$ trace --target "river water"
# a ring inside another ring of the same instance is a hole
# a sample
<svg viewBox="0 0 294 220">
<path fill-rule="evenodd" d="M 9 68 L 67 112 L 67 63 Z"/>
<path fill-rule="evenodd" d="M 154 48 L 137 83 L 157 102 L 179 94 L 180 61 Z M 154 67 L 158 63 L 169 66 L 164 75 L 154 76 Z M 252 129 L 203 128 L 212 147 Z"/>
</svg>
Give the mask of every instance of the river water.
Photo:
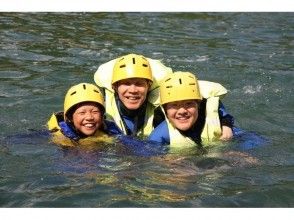
<svg viewBox="0 0 294 220">
<path fill-rule="evenodd" d="M 0 170 L 0 207 L 294 207 L 294 201 L 294 137 L 293 94 L 294 72 L 293 58 L 294 40 L 294 13 L 118 13 L 0 13 Z M 52 112 L 62 110 L 64 94 L 71 85 L 81 82 L 93 82 L 93 75 L 100 64 L 128 53 L 142 54 L 148 57 L 159 60 L 176 71 L 190 71 L 197 74 L 200 79 L 219 82 L 228 89 L 229 93 L 223 101 L 227 109 L 235 118 L 237 126 L 248 132 L 248 134 L 231 142 L 209 148 L 207 153 L 202 155 L 171 155 L 147 158 L 118 154 L 110 147 L 104 151 L 91 150 L 87 151 L 78 150 L 64 151 L 49 142 L 47 136 L 39 131 L 46 129 L 46 123 Z"/>
</svg>

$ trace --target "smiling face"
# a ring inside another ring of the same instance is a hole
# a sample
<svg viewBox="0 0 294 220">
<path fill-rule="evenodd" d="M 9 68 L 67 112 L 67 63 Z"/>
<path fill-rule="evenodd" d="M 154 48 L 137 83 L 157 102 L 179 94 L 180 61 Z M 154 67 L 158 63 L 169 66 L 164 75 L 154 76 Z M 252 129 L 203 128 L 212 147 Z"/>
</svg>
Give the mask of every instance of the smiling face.
<svg viewBox="0 0 294 220">
<path fill-rule="evenodd" d="M 82 133 L 87 136 L 90 136 L 94 134 L 101 126 L 103 122 L 103 114 L 101 110 L 99 108 L 96 103 L 90 102 L 85 103 L 79 104 L 73 114 L 72 119 L 74 125 L 76 129 Z"/>
<path fill-rule="evenodd" d="M 197 120 L 198 116 L 198 105 L 197 101 L 193 100 L 182 100 L 184 101 L 179 101 L 167 103 L 165 106 L 166 113 L 169 120 L 172 125 L 176 128 L 182 131 L 185 131 L 189 129 L 194 125 Z"/>
<path fill-rule="evenodd" d="M 126 79 L 118 81 L 115 87 L 115 89 L 118 94 L 119 99 L 120 99 L 127 109 L 131 110 L 135 110 L 139 108 L 144 102 L 147 96 L 147 93 L 149 88 L 149 84 L 147 80 L 146 79 L 138 78 L 129 78 L 131 79 Z"/>
</svg>

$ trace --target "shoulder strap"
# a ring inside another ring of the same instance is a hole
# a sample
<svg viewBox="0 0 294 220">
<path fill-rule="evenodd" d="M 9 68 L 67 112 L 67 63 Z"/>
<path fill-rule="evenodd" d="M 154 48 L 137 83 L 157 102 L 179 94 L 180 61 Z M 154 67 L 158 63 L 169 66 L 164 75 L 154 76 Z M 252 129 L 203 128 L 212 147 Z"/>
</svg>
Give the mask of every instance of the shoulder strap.
<svg viewBox="0 0 294 220">
<path fill-rule="evenodd" d="M 227 92 L 226 88 L 221 85 L 221 84 L 213 82 L 200 80 L 198 82 L 199 84 L 200 92 L 203 97 L 207 99 L 211 97 L 218 97 L 222 98 Z"/>
<path fill-rule="evenodd" d="M 213 82 L 208 81 L 198 80 L 199 84 L 200 90 L 202 96 L 207 99 L 206 108 L 206 115 L 205 124 L 201 134 L 202 142 L 206 143 L 218 140 L 218 139 L 221 135 L 221 128 L 218 110 L 219 106 L 219 102 L 221 98 L 223 98 L 227 91 L 221 84 Z"/>
</svg>

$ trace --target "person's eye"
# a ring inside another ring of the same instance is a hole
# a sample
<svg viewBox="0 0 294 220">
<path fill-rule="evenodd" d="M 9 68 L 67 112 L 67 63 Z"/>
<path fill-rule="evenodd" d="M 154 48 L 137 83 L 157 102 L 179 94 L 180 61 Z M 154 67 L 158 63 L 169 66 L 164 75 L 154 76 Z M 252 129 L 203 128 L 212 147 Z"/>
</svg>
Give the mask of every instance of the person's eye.
<svg viewBox="0 0 294 220">
<path fill-rule="evenodd" d="M 134 84 L 138 87 L 143 87 L 144 85 L 144 83 L 142 82 L 137 82 Z"/>
<path fill-rule="evenodd" d="M 194 102 L 187 102 L 186 105 L 187 106 L 189 107 L 194 106 Z"/>
<path fill-rule="evenodd" d="M 138 81 L 140 82 L 136 82 L 136 86 L 141 87 L 149 86 L 147 85 L 149 84 L 145 81 Z"/>
<path fill-rule="evenodd" d="M 124 85 L 126 86 L 130 86 L 132 84 L 129 82 L 125 82 Z"/>
</svg>

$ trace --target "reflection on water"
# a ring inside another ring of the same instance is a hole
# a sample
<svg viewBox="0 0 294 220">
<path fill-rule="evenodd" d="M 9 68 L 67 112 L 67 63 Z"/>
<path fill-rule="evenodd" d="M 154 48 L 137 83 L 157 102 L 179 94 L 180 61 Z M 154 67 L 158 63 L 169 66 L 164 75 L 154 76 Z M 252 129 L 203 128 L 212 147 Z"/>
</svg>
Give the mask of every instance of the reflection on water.
<svg viewBox="0 0 294 220">
<path fill-rule="evenodd" d="M 5 207 L 293 207 L 293 123 L 293 45 L 294 17 L 292 13 L 0 13 L 0 125 L 0 206 Z M 61 149 L 51 143 L 45 133 L 41 133 L 51 113 L 61 110 L 64 94 L 71 85 L 81 82 L 93 82 L 93 74 L 101 64 L 122 55 L 130 52 L 143 54 L 148 57 L 160 60 L 175 71 L 190 71 L 196 73 L 200 79 L 220 82 L 230 91 L 223 101 L 228 111 L 235 116 L 237 126 L 243 129 L 247 133 L 239 133 L 238 139 L 228 143 L 218 143 L 208 148 L 206 152 L 180 152 L 158 157 L 145 158 L 128 154 L 116 145 L 103 146 L 103 150 L 91 149 Z"/>
</svg>

